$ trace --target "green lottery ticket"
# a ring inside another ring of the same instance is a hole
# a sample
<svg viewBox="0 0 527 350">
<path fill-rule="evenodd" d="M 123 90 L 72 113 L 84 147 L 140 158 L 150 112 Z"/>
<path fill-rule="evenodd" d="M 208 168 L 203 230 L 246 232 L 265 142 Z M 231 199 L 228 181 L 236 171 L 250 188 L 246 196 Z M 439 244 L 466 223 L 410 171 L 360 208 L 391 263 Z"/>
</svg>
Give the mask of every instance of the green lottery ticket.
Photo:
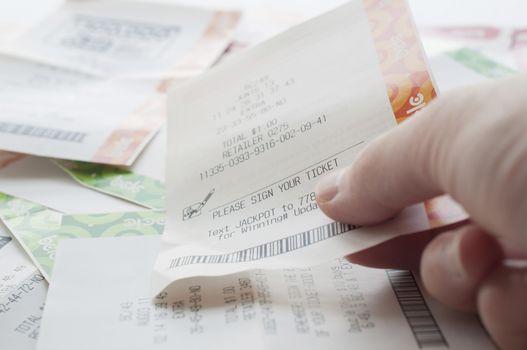
<svg viewBox="0 0 527 350">
<path fill-rule="evenodd" d="M 40 239 L 48 234 L 60 228 L 63 214 L 36 203 L 2 193 L 0 193 L 0 218 L 11 232 L 17 239 L 33 261 L 40 269 L 47 279 L 45 268 L 40 263 L 41 257 L 54 257 L 54 250 L 49 245 L 43 245 Z"/>
<path fill-rule="evenodd" d="M 113 166 L 85 162 L 57 160 L 56 164 L 78 182 L 86 187 L 126 200 L 151 209 L 165 209 L 165 188 L 163 182 L 149 177 L 137 174 L 129 170 Z"/>
<path fill-rule="evenodd" d="M 104 214 L 92 214 L 64 215 L 35 203 L 0 193 L 0 217 L 18 240 L 49 282 L 58 243 L 61 239 L 110 237 L 132 235 L 137 236 L 158 235 L 163 232 L 165 217 L 164 212 L 156 211 L 148 211 Z"/>
<path fill-rule="evenodd" d="M 488 78 L 498 78 L 516 73 L 515 71 L 505 66 L 498 63 L 474 50 L 466 48 L 464 48 L 448 53 L 449 56 L 466 67 Z"/>
<path fill-rule="evenodd" d="M 47 276 L 51 276 L 54 261 L 54 257 L 59 241 L 63 239 L 84 238 L 99 238 L 123 236 L 140 236 L 159 235 L 163 232 L 165 220 L 165 213 L 156 211 L 142 211 L 138 212 L 113 213 L 105 214 L 93 214 L 63 215 L 61 227 L 37 238 L 28 236 L 20 237 L 24 240 L 35 241 L 39 242 L 36 250 L 31 252 Z"/>
</svg>

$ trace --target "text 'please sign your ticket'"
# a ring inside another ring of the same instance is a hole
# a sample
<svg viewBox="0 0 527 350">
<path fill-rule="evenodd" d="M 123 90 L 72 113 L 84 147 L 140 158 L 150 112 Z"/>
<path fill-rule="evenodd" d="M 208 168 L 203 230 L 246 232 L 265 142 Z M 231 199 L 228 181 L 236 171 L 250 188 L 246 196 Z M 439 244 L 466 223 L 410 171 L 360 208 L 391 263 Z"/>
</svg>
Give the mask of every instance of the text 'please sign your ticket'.
<svg viewBox="0 0 527 350">
<path fill-rule="evenodd" d="M 288 31 L 273 39 L 222 64 L 215 69 L 172 91 L 169 96 L 169 130 L 167 176 L 167 223 L 153 278 L 153 292 L 157 292 L 175 280 L 188 277 L 229 274 L 252 268 L 275 268 L 311 266 L 363 249 L 400 234 L 415 232 L 430 227 L 424 205 L 410 207 L 390 222 L 376 227 L 364 228 L 333 222 L 318 209 L 313 189 L 321 176 L 348 165 L 368 142 L 423 107 L 436 95 L 406 1 L 356 0 Z"/>
</svg>

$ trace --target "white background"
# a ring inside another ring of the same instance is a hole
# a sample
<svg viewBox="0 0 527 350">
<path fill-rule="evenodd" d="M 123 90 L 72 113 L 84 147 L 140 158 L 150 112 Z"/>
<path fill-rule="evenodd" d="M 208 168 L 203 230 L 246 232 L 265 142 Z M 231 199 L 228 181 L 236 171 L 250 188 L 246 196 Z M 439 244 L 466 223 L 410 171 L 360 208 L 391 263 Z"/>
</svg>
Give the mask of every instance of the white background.
<svg viewBox="0 0 527 350">
<path fill-rule="evenodd" d="M 433 25 L 463 25 L 478 24 L 504 26 L 527 26 L 527 1 L 523 0 L 408 0 L 413 12 L 418 26 Z M 204 0 L 159 0 L 165 2 L 198 6 L 208 6 L 220 8 L 239 8 L 247 11 L 244 25 L 244 29 L 255 30 L 263 23 L 255 19 L 264 18 L 271 12 L 273 12 L 272 20 L 279 21 L 291 17 L 301 15 L 313 16 L 346 1 L 343 0 Z M 19 0 L 15 1 L 3 0 L 0 3 L 0 22 L 17 22 L 29 25 L 40 19 L 63 1 L 59 0 Z M 282 16 L 277 16 L 277 11 Z"/>
</svg>

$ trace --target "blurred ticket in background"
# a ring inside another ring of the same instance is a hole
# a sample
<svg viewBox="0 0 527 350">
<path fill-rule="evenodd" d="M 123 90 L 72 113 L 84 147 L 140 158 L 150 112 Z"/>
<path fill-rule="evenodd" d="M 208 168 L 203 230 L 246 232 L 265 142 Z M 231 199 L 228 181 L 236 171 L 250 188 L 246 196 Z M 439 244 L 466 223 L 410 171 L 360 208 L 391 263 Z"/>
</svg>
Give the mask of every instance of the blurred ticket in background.
<svg viewBox="0 0 527 350">
<path fill-rule="evenodd" d="M 406 1 L 356 0 L 290 30 L 225 62 L 214 69 L 171 91 L 168 104 L 167 222 L 160 254 L 155 267 L 154 292 L 158 292 L 174 280 L 199 275 L 223 275 L 254 268 L 275 268 L 312 266 L 365 248 L 397 235 L 424 230 L 430 226 L 424 205 L 411 206 L 398 217 L 380 226 L 365 228 L 333 222 L 318 209 L 313 190 L 320 177 L 350 164 L 359 150 L 374 138 L 422 108 L 436 95 Z"/>
<path fill-rule="evenodd" d="M 1 343 L 3 349 L 31 350 L 35 348 L 40 328 L 40 323 L 48 286 L 44 278 L 19 245 L 10 235 L 4 226 L 0 221 L 0 329 L 2 330 Z"/>
<path fill-rule="evenodd" d="M 77 2 L 66 2 L 47 18 L 35 26 L 10 47 L 10 53 L 51 64 L 105 77 L 136 78 L 181 78 L 191 76 L 209 67 L 227 47 L 240 16 L 238 12 L 218 11 L 162 4 L 118 1 L 81 1 Z"/>
<path fill-rule="evenodd" d="M 69 70 L 64 70 L 51 66 L 5 56 L 0 56 L 0 135 L 0 149 L 49 157 L 122 165 L 130 165 L 148 142 L 164 123 L 162 96 L 158 89 L 159 82 L 143 80 L 128 81 L 103 79 Z"/>
<path fill-rule="evenodd" d="M 143 3 L 112 1 L 66 2 L 50 16 L 27 32 L 0 57 L 0 149 L 54 158 L 130 166 L 165 121 L 165 78 L 186 78 L 201 72 L 215 62 L 229 44 L 232 33 L 239 19 L 239 13 Z"/>
</svg>

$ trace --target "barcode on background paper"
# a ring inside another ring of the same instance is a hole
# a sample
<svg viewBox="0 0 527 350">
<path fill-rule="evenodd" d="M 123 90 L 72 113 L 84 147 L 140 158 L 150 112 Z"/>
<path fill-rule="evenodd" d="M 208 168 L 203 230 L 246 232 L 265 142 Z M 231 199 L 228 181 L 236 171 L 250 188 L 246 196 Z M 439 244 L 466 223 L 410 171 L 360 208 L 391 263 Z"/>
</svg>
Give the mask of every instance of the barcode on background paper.
<svg viewBox="0 0 527 350">
<path fill-rule="evenodd" d="M 359 226 L 344 224 L 336 222 L 328 224 L 284 238 L 260 245 L 232 253 L 213 255 L 197 255 L 175 258 L 171 260 L 169 267 L 171 269 L 181 266 L 197 264 L 213 264 L 236 263 L 252 261 L 279 255 L 287 253 L 316 243 L 358 228 Z"/>
<path fill-rule="evenodd" d="M 0 133 L 18 135 L 38 138 L 42 138 L 75 143 L 82 143 L 87 135 L 87 133 L 81 132 L 58 129 L 34 126 L 14 123 L 0 122 Z"/>
<path fill-rule="evenodd" d="M 4 247 L 8 243 L 12 240 L 11 239 L 10 237 L 4 237 L 0 236 L 0 249 Z"/>
<path fill-rule="evenodd" d="M 409 325 L 420 348 L 433 347 L 448 347 L 448 344 L 442 332 L 434 318 L 425 300 L 413 275 L 410 271 L 392 270 L 386 270 L 389 279 L 397 299 L 404 315 Z"/>
</svg>

